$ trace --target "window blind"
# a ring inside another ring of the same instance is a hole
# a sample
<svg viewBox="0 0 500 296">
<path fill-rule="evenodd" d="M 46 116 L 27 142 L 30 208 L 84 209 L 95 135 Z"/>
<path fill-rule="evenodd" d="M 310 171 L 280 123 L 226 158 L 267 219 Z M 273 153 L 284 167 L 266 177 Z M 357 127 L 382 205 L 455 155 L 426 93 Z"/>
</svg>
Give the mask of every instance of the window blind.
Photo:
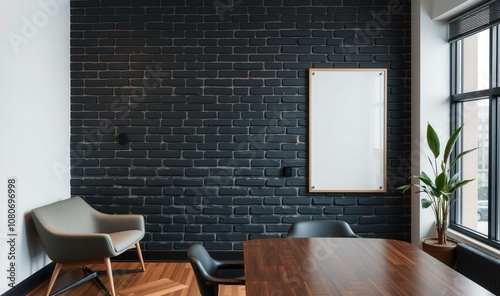
<svg viewBox="0 0 500 296">
<path fill-rule="evenodd" d="M 500 0 L 494 0 L 481 5 L 462 15 L 449 21 L 448 26 L 448 41 L 451 42 L 474 34 L 500 23 Z"/>
</svg>

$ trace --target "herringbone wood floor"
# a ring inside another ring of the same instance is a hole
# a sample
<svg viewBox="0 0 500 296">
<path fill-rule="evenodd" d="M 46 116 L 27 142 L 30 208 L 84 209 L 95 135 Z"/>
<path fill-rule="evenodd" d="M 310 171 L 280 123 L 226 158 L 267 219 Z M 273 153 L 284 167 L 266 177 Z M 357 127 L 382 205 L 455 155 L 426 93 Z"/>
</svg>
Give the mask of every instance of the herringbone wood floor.
<svg viewBox="0 0 500 296">
<path fill-rule="evenodd" d="M 115 275 L 114 278 L 115 287 L 117 296 L 133 295 L 127 293 L 131 288 L 146 284 L 147 289 L 141 291 L 141 296 L 159 296 L 163 295 L 174 296 L 196 296 L 200 295 L 194 274 L 189 263 L 183 262 L 146 262 L 146 271 L 144 272 Z M 66 296 L 96 296 L 105 295 L 97 284 L 92 280 L 59 295 Z M 62 270 L 52 291 L 56 291 L 71 283 L 85 275 L 84 270 Z M 219 296 L 245 296 L 245 286 L 220 286 Z M 133 269 L 140 268 L 139 263 L 133 262 L 113 262 L 112 265 L 114 270 L 125 269 Z M 49 280 L 46 281 L 31 291 L 27 296 L 37 296 L 46 295 Z M 104 270 L 104 265 L 88 265 L 92 270 Z M 102 276 L 101 279 L 107 287 L 109 283 L 107 276 Z M 165 279 L 187 286 L 187 288 L 181 287 Z"/>
</svg>

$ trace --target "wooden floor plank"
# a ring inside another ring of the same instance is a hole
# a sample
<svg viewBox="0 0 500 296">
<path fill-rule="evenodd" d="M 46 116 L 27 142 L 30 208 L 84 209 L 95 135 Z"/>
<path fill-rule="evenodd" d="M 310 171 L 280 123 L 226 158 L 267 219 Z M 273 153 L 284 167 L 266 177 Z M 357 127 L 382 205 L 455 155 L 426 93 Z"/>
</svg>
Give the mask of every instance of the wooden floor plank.
<svg viewBox="0 0 500 296">
<path fill-rule="evenodd" d="M 186 262 L 146 262 L 146 272 L 119 274 L 113 275 L 117 296 L 141 295 L 142 296 L 198 296 L 200 295 L 194 274 L 190 264 Z M 59 295 L 63 296 L 104 296 L 105 294 L 94 281 L 90 281 Z M 73 270 L 62 270 L 54 286 L 53 292 L 58 290 L 86 275 L 82 268 Z M 239 286 L 221 285 L 219 291 L 219 296 L 245 296 L 245 286 Z M 112 262 L 112 266 L 114 270 L 122 269 L 136 269 L 140 268 L 140 264 L 133 262 Z M 27 296 L 46 296 L 48 285 L 49 279 L 28 293 Z M 88 265 L 92 270 L 104 270 L 104 264 Z M 100 277 L 103 283 L 108 287 L 110 283 L 106 275 Z M 134 287 L 142 292 L 140 294 L 129 294 L 134 291 Z M 148 289 L 144 290 L 140 290 L 141 286 Z M 182 285 L 177 287 L 175 283 Z M 142 294 L 145 292 L 151 294 Z M 159 288 L 163 286 L 163 290 Z"/>
<path fill-rule="evenodd" d="M 187 288 L 187 286 L 171 280 L 166 278 L 165 278 L 150 282 L 139 285 L 130 287 L 121 291 L 117 293 L 120 296 L 158 296 L 167 295 L 176 291 Z"/>
</svg>

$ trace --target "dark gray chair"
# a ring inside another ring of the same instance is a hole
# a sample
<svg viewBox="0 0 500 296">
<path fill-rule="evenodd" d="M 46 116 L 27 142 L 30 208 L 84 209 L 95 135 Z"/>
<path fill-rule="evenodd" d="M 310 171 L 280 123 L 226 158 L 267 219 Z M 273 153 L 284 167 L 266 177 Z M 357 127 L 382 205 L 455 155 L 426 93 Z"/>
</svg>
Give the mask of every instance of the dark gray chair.
<svg viewBox="0 0 500 296">
<path fill-rule="evenodd" d="M 355 238 L 359 236 L 354 233 L 348 223 L 344 221 L 336 220 L 314 220 L 310 221 L 303 221 L 297 222 L 291 225 L 288 231 L 287 237 L 292 238 L 297 238 L 304 237 L 302 238 L 313 237 L 350 237 Z"/>
<path fill-rule="evenodd" d="M 80 197 L 74 197 L 46 205 L 32 210 L 31 215 L 42 244 L 49 258 L 56 264 L 49 284 L 47 295 L 49 295 L 61 270 L 69 268 L 83 268 L 88 275 L 82 279 L 51 295 L 57 295 L 89 280 L 94 279 L 99 286 L 105 291 L 106 295 L 115 295 L 113 276 L 110 258 L 118 255 L 131 248 L 136 249 L 142 269 L 124 270 L 119 272 L 131 272 L 144 271 L 145 267 L 139 243 L 145 233 L 144 217 L 140 215 L 113 215 L 101 213 L 93 208 Z M 106 271 L 94 271 L 84 265 L 102 262 L 106 267 Z M 105 273 L 109 278 L 111 293 L 97 276 Z"/>
<path fill-rule="evenodd" d="M 236 260 L 234 261 L 222 261 L 213 259 L 202 244 L 193 244 L 188 250 L 187 254 L 195 275 L 200 292 L 202 296 L 218 296 L 219 285 L 245 285 L 245 281 L 244 276 L 232 277 L 221 277 L 221 270 L 232 269 L 244 270 L 244 266 L 243 261 Z"/>
</svg>

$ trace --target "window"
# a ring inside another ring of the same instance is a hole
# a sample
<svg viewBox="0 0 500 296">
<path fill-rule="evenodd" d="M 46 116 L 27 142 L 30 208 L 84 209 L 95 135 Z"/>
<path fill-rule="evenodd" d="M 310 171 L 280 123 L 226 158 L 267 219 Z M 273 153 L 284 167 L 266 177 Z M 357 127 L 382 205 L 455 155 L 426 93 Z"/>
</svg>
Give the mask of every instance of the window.
<svg viewBox="0 0 500 296">
<path fill-rule="evenodd" d="M 488 146 L 483 144 L 489 140 L 484 137 L 483 131 L 480 128 L 482 124 L 488 124 L 480 119 L 489 118 L 488 112 L 481 112 L 481 109 L 489 109 L 489 99 L 482 98 L 454 103 L 455 109 L 459 110 L 456 115 L 457 119 L 456 126 L 464 124 L 461 141 L 458 148 L 463 151 L 475 148 L 477 149 L 465 156 L 460 164 L 463 179 L 475 179 L 475 181 L 470 183 L 463 187 L 461 193 L 461 198 L 456 205 L 455 218 L 455 223 L 484 235 L 488 235 L 488 222 L 487 217 L 488 207 L 480 207 L 484 201 L 488 202 L 488 165 L 489 157 Z"/>
<path fill-rule="evenodd" d="M 498 24 L 500 20 L 500 1 L 491 1 L 477 8 L 473 11 L 450 22 L 449 27 L 451 51 L 451 68 L 452 128 L 455 129 L 463 124 L 464 128 L 454 153 L 458 153 L 477 147 L 475 151 L 466 155 L 456 167 L 464 179 L 475 179 L 464 187 L 458 193 L 459 198 L 452 211 L 450 227 L 453 229 L 500 249 L 500 209 L 500 192 L 497 186 L 500 176 L 500 166 L 498 160 L 500 156 L 498 145 L 499 138 L 497 134 L 499 130 L 500 73 L 499 69 L 500 57 L 500 29 Z"/>
</svg>

